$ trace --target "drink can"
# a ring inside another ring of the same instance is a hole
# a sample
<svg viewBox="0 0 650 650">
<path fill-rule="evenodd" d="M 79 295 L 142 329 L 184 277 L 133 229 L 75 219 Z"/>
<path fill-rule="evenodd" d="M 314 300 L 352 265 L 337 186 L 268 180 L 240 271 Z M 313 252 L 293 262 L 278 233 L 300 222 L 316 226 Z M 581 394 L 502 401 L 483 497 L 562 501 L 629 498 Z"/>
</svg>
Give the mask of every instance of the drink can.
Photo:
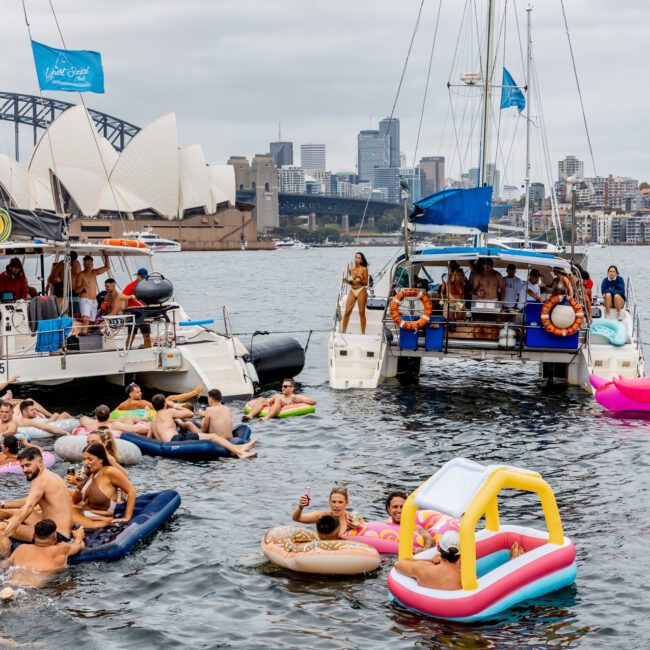
<svg viewBox="0 0 650 650">
<path fill-rule="evenodd" d="M 356 510 L 351 511 L 351 520 L 352 526 L 356 527 L 360 525 L 361 523 L 361 517 L 360 513 Z"/>
</svg>

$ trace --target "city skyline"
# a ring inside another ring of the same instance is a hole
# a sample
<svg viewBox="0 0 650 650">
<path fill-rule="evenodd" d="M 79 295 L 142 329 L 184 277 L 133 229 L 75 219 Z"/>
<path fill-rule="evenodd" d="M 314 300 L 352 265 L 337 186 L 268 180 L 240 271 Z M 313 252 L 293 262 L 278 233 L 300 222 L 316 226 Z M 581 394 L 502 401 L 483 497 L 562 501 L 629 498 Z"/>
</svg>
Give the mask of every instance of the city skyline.
<svg viewBox="0 0 650 650">
<path fill-rule="evenodd" d="M 283 121 L 283 139 L 295 142 L 325 142 L 329 168 L 336 171 L 354 167 L 355 134 L 390 113 L 419 3 L 409 0 L 395 13 L 387 0 L 344 6 L 350 17 L 341 25 L 331 4 L 316 0 L 308 9 L 293 0 L 272 6 L 253 0 L 235 6 L 205 3 L 189 14 L 172 1 L 130 3 L 118 0 L 109 6 L 81 6 L 71 0 L 61 0 L 56 6 L 68 47 L 95 49 L 102 53 L 106 75 L 106 95 L 86 95 L 86 104 L 140 125 L 172 110 L 177 114 L 181 143 L 201 142 L 211 163 L 224 163 L 230 154 L 255 155 L 262 144 L 276 139 L 277 121 Z M 643 30 L 650 12 L 645 2 L 630 0 L 612 13 L 605 1 L 576 0 L 567 10 L 597 168 L 592 169 L 559 8 L 537 5 L 533 13 L 534 40 L 552 161 L 560 160 L 567 150 L 586 162 L 585 176 L 621 174 L 647 181 L 650 174 L 644 138 L 639 137 L 646 102 L 638 54 L 645 46 Z M 444 7 L 432 79 L 430 99 L 416 157 L 442 154 L 449 162 L 448 176 L 458 176 L 459 164 L 452 164 L 453 152 L 438 144 L 447 106 L 445 85 L 450 70 L 448 51 L 453 49 L 460 8 L 451 4 Z M 427 2 L 396 112 L 401 120 L 401 146 L 411 166 L 437 3 Z M 20 7 L 11 5 L 4 9 L 5 47 L 13 54 L 0 62 L 4 90 L 37 94 L 33 63 Z M 60 45 L 50 12 L 35 6 L 30 16 L 34 38 L 55 46 Z M 1 123 L 0 150 L 11 155 L 11 123 Z M 275 74 L 289 65 L 302 78 L 298 85 L 293 76 Z M 75 95 L 48 93 L 52 97 L 78 101 Z M 610 56 L 601 57 L 602 40 L 607 40 Z M 237 47 L 245 26 L 248 46 Z M 146 83 L 133 71 L 147 70 Z M 506 181 L 518 185 L 524 172 Z M 361 36 L 355 26 L 362 23 L 367 27 Z M 467 160 L 463 167 L 476 166 L 476 160 Z M 521 79 L 520 71 L 512 71 L 516 79 Z"/>
</svg>

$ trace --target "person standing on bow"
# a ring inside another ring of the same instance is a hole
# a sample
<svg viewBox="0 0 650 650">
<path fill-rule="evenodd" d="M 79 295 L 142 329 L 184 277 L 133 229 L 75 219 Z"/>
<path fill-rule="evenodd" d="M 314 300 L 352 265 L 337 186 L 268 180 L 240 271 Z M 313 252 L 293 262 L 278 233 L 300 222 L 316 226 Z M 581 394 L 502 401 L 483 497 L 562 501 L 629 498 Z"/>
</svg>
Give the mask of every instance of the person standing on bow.
<svg viewBox="0 0 650 650">
<path fill-rule="evenodd" d="M 348 275 L 344 281 L 350 285 L 350 290 L 347 297 L 346 307 L 342 325 L 342 332 L 346 333 L 350 317 L 354 308 L 355 303 L 358 303 L 361 333 L 365 335 L 366 323 L 365 309 L 367 301 L 367 288 L 369 280 L 368 267 L 368 263 L 363 253 L 357 252 L 354 259 L 354 265 L 348 268 Z"/>
</svg>

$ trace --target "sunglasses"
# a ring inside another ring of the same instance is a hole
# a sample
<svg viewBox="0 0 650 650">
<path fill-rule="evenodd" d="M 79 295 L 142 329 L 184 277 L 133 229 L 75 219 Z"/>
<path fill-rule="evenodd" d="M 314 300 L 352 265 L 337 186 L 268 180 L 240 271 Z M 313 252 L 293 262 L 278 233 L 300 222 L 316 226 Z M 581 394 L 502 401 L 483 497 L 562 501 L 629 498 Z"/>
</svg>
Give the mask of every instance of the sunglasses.
<svg viewBox="0 0 650 650">
<path fill-rule="evenodd" d="M 282 385 L 281 388 L 283 389 L 293 387 L 290 385 Z"/>
</svg>

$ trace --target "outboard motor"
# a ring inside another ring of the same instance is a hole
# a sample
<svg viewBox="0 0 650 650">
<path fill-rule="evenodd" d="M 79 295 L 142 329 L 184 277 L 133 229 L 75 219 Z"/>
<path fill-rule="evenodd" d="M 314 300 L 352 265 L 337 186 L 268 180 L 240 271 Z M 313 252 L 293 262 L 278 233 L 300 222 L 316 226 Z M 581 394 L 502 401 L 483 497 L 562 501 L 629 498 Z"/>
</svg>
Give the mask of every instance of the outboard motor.
<svg viewBox="0 0 650 650">
<path fill-rule="evenodd" d="M 173 292 L 173 284 L 158 272 L 150 273 L 147 278 L 141 280 L 136 284 L 134 292 L 136 298 L 146 305 L 159 305 L 171 299 Z"/>
<path fill-rule="evenodd" d="M 297 375 L 303 370 L 305 361 L 305 351 L 295 338 L 287 336 L 262 337 L 256 335 L 247 346 L 251 357 L 251 361 L 257 372 L 260 386 L 281 381 L 285 378 L 292 378 Z"/>
</svg>

